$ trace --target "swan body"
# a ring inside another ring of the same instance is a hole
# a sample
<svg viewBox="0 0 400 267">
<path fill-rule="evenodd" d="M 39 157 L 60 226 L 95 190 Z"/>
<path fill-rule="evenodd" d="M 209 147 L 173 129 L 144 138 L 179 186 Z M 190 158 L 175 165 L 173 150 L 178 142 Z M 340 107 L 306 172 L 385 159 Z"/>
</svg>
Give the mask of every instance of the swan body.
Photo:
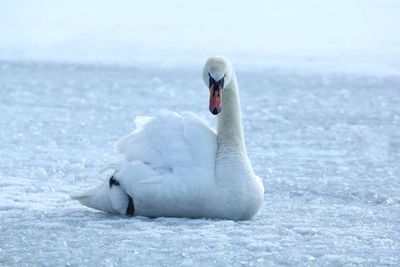
<svg viewBox="0 0 400 267">
<path fill-rule="evenodd" d="M 71 196 L 86 206 L 103 211 L 121 214 L 162 217 L 217 218 L 223 219 L 244 220 L 252 218 L 260 209 L 264 196 L 264 189 L 260 178 L 254 174 L 246 151 L 241 122 L 239 95 L 235 74 L 229 61 L 219 57 L 212 57 L 206 63 L 203 73 L 203 78 L 210 90 L 210 111 L 219 117 L 217 132 L 208 126 L 202 119 L 190 112 L 177 113 L 164 110 L 152 117 L 136 117 L 136 130 L 116 143 L 116 150 L 124 155 L 125 160 L 120 164 L 111 167 L 116 171 L 108 180 L 99 186 L 84 193 Z"/>
</svg>

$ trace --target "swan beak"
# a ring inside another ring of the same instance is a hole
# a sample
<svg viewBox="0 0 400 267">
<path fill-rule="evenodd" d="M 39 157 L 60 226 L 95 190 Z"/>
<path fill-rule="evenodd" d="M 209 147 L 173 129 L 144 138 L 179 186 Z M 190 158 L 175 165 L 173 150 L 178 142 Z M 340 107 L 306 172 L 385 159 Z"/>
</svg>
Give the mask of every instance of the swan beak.
<svg viewBox="0 0 400 267">
<path fill-rule="evenodd" d="M 210 96 L 209 109 L 212 114 L 216 115 L 221 112 L 222 108 L 222 95 L 224 82 L 224 78 L 218 81 L 215 81 L 210 75 L 210 86 L 209 84 Z"/>
</svg>

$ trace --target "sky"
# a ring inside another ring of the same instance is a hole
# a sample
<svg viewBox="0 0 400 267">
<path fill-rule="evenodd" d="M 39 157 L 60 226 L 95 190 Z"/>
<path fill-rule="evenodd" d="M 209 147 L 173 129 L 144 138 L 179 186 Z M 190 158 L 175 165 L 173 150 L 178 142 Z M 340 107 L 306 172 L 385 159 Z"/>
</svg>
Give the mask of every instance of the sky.
<svg viewBox="0 0 400 267">
<path fill-rule="evenodd" d="M 124 0 L 116 1 L 94 0 L 80 1 L 74 0 L 70 1 L 20 0 L 12 1 L 0 0 L 0 59 L 18 60 L 118 63 L 125 64 L 152 64 L 167 65 L 202 64 L 209 55 L 223 55 L 241 63 L 264 66 L 315 67 L 343 69 L 361 68 L 361 70 L 388 73 L 399 73 L 400 65 L 400 0 L 349 0 L 323 1 L 311 0 L 219 1 L 205 0 L 196 2 L 179 0 L 163 1 L 132 1 Z"/>
</svg>

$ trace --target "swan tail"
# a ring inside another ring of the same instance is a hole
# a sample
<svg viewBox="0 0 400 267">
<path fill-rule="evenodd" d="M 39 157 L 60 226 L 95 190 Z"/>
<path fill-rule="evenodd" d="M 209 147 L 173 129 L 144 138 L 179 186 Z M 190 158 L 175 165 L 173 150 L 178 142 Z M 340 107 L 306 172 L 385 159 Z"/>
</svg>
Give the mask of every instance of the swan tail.
<svg viewBox="0 0 400 267">
<path fill-rule="evenodd" d="M 99 174 L 103 174 L 107 171 L 109 170 L 113 170 L 114 172 L 114 173 L 121 169 L 122 168 L 122 164 L 118 163 L 114 163 L 107 165 L 107 166 L 99 171 Z"/>
<path fill-rule="evenodd" d="M 77 200 L 82 204 L 88 207 L 101 211 L 132 216 L 134 215 L 134 208 L 133 201 L 132 197 L 127 194 L 121 187 L 118 180 L 113 176 L 111 176 L 108 181 L 105 182 L 99 186 L 82 193 L 70 195 L 72 199 Z"/>
</svg>

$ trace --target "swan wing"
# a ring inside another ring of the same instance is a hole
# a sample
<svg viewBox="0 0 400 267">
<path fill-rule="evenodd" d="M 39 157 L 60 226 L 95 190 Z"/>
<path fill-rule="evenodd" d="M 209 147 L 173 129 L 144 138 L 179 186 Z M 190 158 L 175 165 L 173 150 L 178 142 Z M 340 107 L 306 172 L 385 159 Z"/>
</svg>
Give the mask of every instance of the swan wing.
<svg viewBox="0 0 400 267">
<path fill-rule="evenodd" d="M 116 150 L 124 155 L 127 162 L 139 161 L 149 166 L 158 173 L 167 171 L 170 172 L 175 172 L 181 169 L 187 170 L 191 168 L 214 168 L 215 164 L 215 158 L 217 147 L 217 140 L 215 131 L 204 122 L 201 118 L 190 112 L 184 112 L 180 114 L 173 112 L 164 110 L 151 117 L 137 117 L 135 121 L 137 129 L 116 143 Z"/>
</svg>

